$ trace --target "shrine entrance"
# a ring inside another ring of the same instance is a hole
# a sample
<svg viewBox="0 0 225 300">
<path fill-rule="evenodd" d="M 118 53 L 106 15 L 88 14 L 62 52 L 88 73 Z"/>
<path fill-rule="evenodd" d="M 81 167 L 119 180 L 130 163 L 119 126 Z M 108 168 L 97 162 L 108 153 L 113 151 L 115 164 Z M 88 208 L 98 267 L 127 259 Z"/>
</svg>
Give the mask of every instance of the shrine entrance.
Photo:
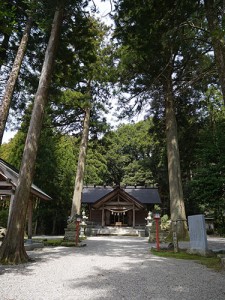
<svg viewBox="0 0 225 300">
<path fill-rule="evenodd" d="M 105 226 L 118 226 L 129 227 L 133 226 L 133 213 L 132 209 L 118 212 L 117 210 L 109 210 L 105 209 L 105 217 L 104 222 Z"/>
<path fill-rule="evenodd" d="M 152 208 L 154 204 L 160 204 L 161 202 L 157 188 L 130 186 L 122 187 L 118 186 L 114 187 L 106 186 L 101 187 L 95 186 L 85 187 L 84 186 L 82 194 L 82 202 L 86 207 L 88 219 L 90 226 L 98 228 L 111 227 L 113 230 L 116 227 L 123 227 L 123 229 L 130 227 L 144 227 L 146 223 L 147 212 Z"/>
<path fill-rule="evenodd" d="M 92 211 L 92 214 L 98 211 L 101 212 L 101 227 L 108 226 L 114 226 L 135 227 L 136 223 L 136 214 L 141 212 L 146 214 L 146 210 L 144 206 L 138 201 L 128 194 L 122 190 L 118 188 L 113 190 L 113 191 L 98 201 L 93 204 L 93 209 L 96 211 Z M 143 219 L 144 221 L 144 214 Z"/>
<path fill-rule="evenodd" d="M 113 212 L 112 210 L 110 217 L 110 225 L 115 226 L 128 226 L 128 214 L 127 212 L 123 212 L 119 213 L 120 212 Z"/>
</svg>

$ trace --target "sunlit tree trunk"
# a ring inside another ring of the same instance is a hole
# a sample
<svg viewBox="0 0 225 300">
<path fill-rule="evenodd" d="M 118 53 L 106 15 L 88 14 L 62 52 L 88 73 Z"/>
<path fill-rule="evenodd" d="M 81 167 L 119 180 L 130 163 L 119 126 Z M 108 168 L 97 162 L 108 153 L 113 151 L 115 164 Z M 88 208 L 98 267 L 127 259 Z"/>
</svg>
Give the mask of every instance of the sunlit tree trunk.
<svg viewBox="0 0 225 300">
<path fill-rule="evenodd" d="M 8 79 L 3 97 L 1 101 L 0 112 L 0 144 L 1 146 L 6 123 L 8 116 L 13 93 L 18 76 L 25 53 L 31 28 L 32 24 L 32 18 L 29 18 L 26 25 L 17 53 L 11 72 Z"/>
<path fill-rule="evenodd" d="M 180 238 L 186 238 L 188 234 L 186 222 L 186 217 L 182 186 L 180 164 L 180 159 L 178 141 L 177 125 L 176 120 L 174 108 L 173 99 L 172 79 L 170 73 L 164 83 L 164 90 L 166 113 L 166 132 L 167 148 L 168 170 L 169 185 L 170 197 L 170 209 L 172 225 L 177 225 L 177 233 Z"/>
<path fill-rule="evenodd" d="M 71 218 L 73 218 L 76 214 L 80 215 L 81 211 L 81 198 L 83 186 L 84 179 L 85 163 L 87 151 L 88 141 L 89 130 L 90 116 L 90 109 L 89 107 L 85 109 L 85 116 L 84 120 L 82 136 L 79 153 L 77 169 L 75 181 L 73 199 L 72 198 Z"/>
<path fill-rule="evenodd" d="M 16 189 L 15 196 L 8 228 L 6 236 L 0 248 L 0 262 L 7 264 L 16 264 L 23 263 L 28 261 L 28 256 L 24 247 L 24 232 L 28 203 L 30 195 L 30 190 L 33 179 L 37 150 L 43 119 L 45 106 L 47 101 L 48 91 L 50 85 L 53 68 L 60 32 L 63 16 L 63 1 L 61 1 L 59 6 L 55 13 L 51 33 L 46 51 L 39 84 L 35 98 L 31 119 L 26 141 L 19 175 L 18 184 Z"/>
</svg>

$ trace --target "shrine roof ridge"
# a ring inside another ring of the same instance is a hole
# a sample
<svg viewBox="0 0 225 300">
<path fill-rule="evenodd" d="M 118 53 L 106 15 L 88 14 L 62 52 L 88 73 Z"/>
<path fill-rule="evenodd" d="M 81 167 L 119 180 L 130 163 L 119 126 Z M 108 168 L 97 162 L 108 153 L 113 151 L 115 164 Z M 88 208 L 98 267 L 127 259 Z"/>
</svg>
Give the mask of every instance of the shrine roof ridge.
<svg viewBox="0 0 225 300">
<path fill-rule="evenodd" d="M 138 188 L 134 186 L 125 187 L 117 186 L 114 187 L 110 186 L 85 186 L 83 187 L 82 196 L 82 202 L 85 203 L 94 203 L 103 199 L 110 197 L 110 195 L 115 195 L 115 193 L 123 193 L 127 194 L 128 197 L 134 197 L 132 198 L 141 203 L 149 204 L 148 203 L 160 204 L 161 200 L 159 195 L 158 188 L 154 187 L 150 188 L 151 187 L 146 187 Z"/>
<path fill-rule="evenodd" d="M 96 184 L 85 185 L 82 187 L 86 188 L 90 188 L 103 189 L 101 188 L 109 189 L 113 189 L 117 188 L 124 189 L 158 189 L 158 184 L 156 183 L 149 186 L 150 185 L 94 185 Z"/>
<path fill-rule="evenodd" d="M 5 179 L 6 180 L 12 184 L 15 188 L 17 187 L 17 183 L 19 175 L 19 170 L 9 163 L 4 160 L 0 158 L 0 172 Z M 31 189 L 31 193 L 41 199 L 46 200 L 52 200 L 52 198 L 42 190 L 34 184 L 32 182 Z"/>
</svg>

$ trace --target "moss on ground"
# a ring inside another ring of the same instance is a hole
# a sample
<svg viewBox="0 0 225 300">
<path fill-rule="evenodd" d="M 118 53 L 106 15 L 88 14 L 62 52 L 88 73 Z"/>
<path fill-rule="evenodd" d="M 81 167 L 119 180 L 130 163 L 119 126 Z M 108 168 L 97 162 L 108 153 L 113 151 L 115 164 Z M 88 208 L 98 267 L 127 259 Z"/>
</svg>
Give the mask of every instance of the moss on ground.
<svg viewBox="0 0 225 300">
<path fill-rule="evenodd" d="M 156 249 L 151 249 L 151 253 L 155 255 L 160 257 L 171 258 L 189 260 L 193 260 L 201 264 L 206 266 L 207 268 L 211 268 L 217 271 L 221 271 L 224 270 L 221 261 L 221 259 L 214 254 L 207 256 L 203 256 L 196 254 L 191 254 L 186 252 L 186 250 L 179 250 L 179 252 L 175 253 L 174 251 L 168 250 L 161 250 L 157 251 Z"/>
<path fill-rule="evenodd" d="M 76 247 L 75 242 L 69 241 L 65 241 L 61 238 L 62 239 L 34 239 L 34 241 L 43 243 L 45 247 L 46 246 L 52 246 L 56 247 L 59 246 L 72 247 Z M 82 241 L 86 239 L 84 238 L 83 238 L 79 240 L 81 240 Z"/>
<path fill-rule="evenodd" d="M 44 246 L 61 246 L 61 245 L 63 241 L 63 239 L 46 239 L 41 241 L 44 243 Z"/>
</svg>

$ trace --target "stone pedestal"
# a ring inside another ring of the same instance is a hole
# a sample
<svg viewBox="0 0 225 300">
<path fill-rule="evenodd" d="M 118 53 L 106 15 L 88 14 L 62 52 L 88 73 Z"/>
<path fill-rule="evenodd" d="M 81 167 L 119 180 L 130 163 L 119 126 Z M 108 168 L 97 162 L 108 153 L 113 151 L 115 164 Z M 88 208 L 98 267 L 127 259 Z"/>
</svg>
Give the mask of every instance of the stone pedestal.
<svg viewBox="0 0 225 300">
<path fill-rule="evenodd" d="M 67 227 L 63 230 L 65 230 L 64 241 L 66 241 L 75 242 L 76 238 L 76 223 L 74 222 L 70 222 L 72 223 L 68 223 Z"/>
<path fill-rule="evenodd" d="M 188 220 L 190 237 L 190 253 L 197 253 L 203 255 L 207 255 L 208 251 L 209 253 L 208 246 L 206 230 L 205 221 L 204 215 L 199 214 L 201 215 L 196 215 L 188 216 Z"/>
<path fill-rule="evenodd" d="M 85 213 L 83 210 L 82 215 L 83 216 L 77 215 L 72 218 L 70 217 L 67 222 L 67 228 L 64 229 L 65 231 L 64 241 L 73 242 L 77 243 L 79 241 L 75 240 L 77 239 L 77 226 L 79 229 L 79 231 L 78 238 L 83 239 L 87 238 L 86 237 L 85 234 L 85 230 L 87 226 L 86 221 L 88 219 L 85 215 Z M 78 225 L 79 222 L 79 226 L 76 225 Z"/>
</svg>

